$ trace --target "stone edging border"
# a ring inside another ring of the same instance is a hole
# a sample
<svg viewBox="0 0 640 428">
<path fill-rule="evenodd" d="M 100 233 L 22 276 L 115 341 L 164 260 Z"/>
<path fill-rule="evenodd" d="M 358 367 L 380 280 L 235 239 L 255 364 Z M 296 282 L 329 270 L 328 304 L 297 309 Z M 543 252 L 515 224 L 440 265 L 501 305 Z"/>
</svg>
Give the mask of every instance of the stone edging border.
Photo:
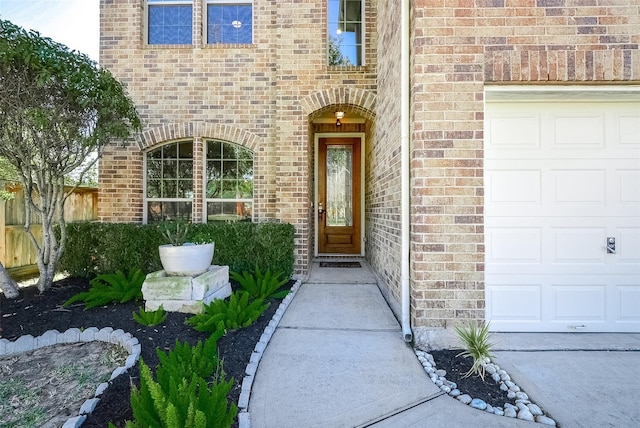
<svg viewBox="0 0 640 428">
<path fill-rule="evenodd" d="M 264 352 L 281 319 L 300 287 L 302 281 L 298 279 L 291 288 L 291 292 L 283 299 L 268 325 L 265 329 L 259 341 L 256 345 L 251 355 L 250 360 L 245 371 L 245 376 L 242 382 L 241 391 L 238 402 L 239 411 L 238 418 L 239 428 L 250 428 L 250 415 L 248 408 L 251 390 L 258 366 Z"/>
<path fill-rule="evenodd" d="M 446 371 L 438 370 L 431 354 L 426 351 L 415 348 L 414 351 L 426 373 L 434 383 L 445 393 L 461 402 L 481 411 L 497 415 L 525 420 L 551 426 L 556 426 L 556 421 L 546 415 L 540 407 L 530 400 L 529 396 L 514 383 L 509 375 L 496 364 L 488 361 L 486 367 L 486 373 L 493 378 L 495 382 L 500 382 L 500 388 L 508 393 L 510 398 L 516 398 L 516 407 L 506 402 L 504 407 L 493 407 L 481 399 L 473 398 L 467 394 L 461 394 L 455 383 L 446 379 Z"/>
<path fill-rule="evenodd" d="M 68 419 L 61 428 L 77 428 L 82 425 L 88 414 L 92 413 L 100 399 L 99 398 L 109 385 L 112 380 L 135 365 L 140 357 L 141 347 L 138 339 L 120 329 L 115 330 L 111 327 L 106 327 L 99 330 L 96 326 L 85 329 L 72 328 L 61 333 L 56 330 L 50 330 L 39 336 L 25 335 L 14 341 L 10 341 L 6 339 L 0 339 L 0 356 L 9 355 L 26 352 L 53 345 L 100 341 L 118 345 L 126 349 L 129 353 L 124 366 L 118 367 L 113 371 L 108 382 L 101 383 L 96 389 L 94 396 L 83 403 L 79 411 L 79 416 Z"/>
</svg>

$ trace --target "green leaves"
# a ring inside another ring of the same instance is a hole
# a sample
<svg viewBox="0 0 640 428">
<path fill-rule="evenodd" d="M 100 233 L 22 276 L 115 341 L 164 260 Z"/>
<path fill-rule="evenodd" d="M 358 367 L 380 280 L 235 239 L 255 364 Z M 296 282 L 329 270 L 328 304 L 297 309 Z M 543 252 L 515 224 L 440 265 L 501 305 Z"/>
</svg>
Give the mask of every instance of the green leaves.
<svg viewBox="0 0 640 428">
<path fill-rule="evenodd" d="M 250 296 L 247 292 L 233 292 L 228 300 L 213 300 L 210 305 L 205 305 L 205 309 L 204 313 L 196 315 L 186 320 L 186 324 L 193 326 L 196 331 L 209 332 L 220 334 L 229 330 L 233 330 L 251 325 L 267 308 L 270 304 L 264 303 L 264 299 L 257 299 L 250 301 Z"/>
<path fill-rule="evenodd" d="M 275 298 L 284 298 L 290 290 L 276 291 L 288 282 L 287 278 L 283 278 L 283 272 L 272 273 L 270 268 L 263 274 L 256 264 L 255 273 L 244 271 L 241 276 L 238 272 L 230 272 L 231 278 L 238 283 L 241 288 L 248 293 L 253 298 L 260 298 L 264 299 Z"/>
<path fill-rule="evenodd" d="M 484 380 L 486 364 L 491 357 L 491 349 L 493 345 L 489 340 L 490 338 L 489 325 L 485 323 L 481 328 L 474 323 L 470 323 L 465 327 L 458 326 L 454 327 L 457 333 L 460 341 L 465 351 L 457 355 L 467 358 L 469 357 L 473 358 L 473 364 L 470 370 L 466 373 L 464 377 L 468 377 L 473 374 L 480 376 Z"/>
<path fill-rule="evenodd" d="M 126 276 L 121 270 L 113 274 L 102 274 L 90 281 L 91 287 L 89 291 L 84 292 L 77 294 L 66 301 L 63 305 L 65 307 L 79 301 L 85 302 L 85 310 L 95 307 L 105 305 L 111 303 L 124 303 L 133 300 L 138 300 L 142 299 L 142 285 L 145 279 L 145 275 L 140 269 L 130 271 Z"/>
<path fill-rule="evenodd" d="M 221 362 L 217 359 L 216 348 L 218 336 L 213 336 L 204 343 L 198 342 L 195 348 L 186 343 L 182 344 L 176 341 L 176 346 L 167 354 L 157 349 L 160 360 L 155 379 L 148 366 L 141 360 L 140 365 L 140 388 L 133 387 L 130 400 L 135 420 L 127 422 L 126 426 L 130 428 L 181 428 L 185 427 L 204 428 L 226 428 L 231 426 L 238 412 L 237 405 L 228 403 L 227 397 L 233 385 L 233 379 L 225 381 Z"/>
<path fill-rule="evenodd" d="M 149 326 L 154 326 L 159 324 L 163 322 L 167 317 L 167 313 L 162 306 L 154 311 L 145 311 L 143 306 L 140 306 L 138 312 L 133 312 L 132 315 L 135 321 L 142 325 Z"/>
</svg>

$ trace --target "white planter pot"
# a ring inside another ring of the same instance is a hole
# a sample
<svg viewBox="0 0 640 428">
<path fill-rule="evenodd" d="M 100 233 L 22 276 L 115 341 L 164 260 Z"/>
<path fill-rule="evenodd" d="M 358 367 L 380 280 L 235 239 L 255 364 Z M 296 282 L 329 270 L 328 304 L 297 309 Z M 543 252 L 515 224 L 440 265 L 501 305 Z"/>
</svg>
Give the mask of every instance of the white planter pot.
<svg viewBox="0 0 640 428">
<path fill-rule="evenodd" d="M 205 272 L 211 264 L 214 253 L 214 243 L 203 244 L 175 246 L 168 244 L 159 246 L 159 252 L 162 265 L 167 274 L 171 276 L 196 276 Z"/>
</svg>

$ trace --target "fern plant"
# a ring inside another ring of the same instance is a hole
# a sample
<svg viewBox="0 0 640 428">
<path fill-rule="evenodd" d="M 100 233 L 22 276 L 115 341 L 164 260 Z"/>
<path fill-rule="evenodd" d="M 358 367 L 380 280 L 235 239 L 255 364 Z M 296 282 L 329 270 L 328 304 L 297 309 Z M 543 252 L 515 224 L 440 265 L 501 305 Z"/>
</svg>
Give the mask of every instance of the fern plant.
<svg viewBox="0 0 640 428">
<path fill-rule="evenodd" d="M 251 325 L 266 309 L 270 304 L 264 303 L 264 299 L 257 299 L 250 301 L 250 297 L 249 293 L 243 292 L 233 292 L 228 300 L 213 300 L 209 305 L 205 305 L 203 313 L 194 316 L 186 320 L 187 324 L 193 326 L 195 330 L 203 332 L 215 332 L 222 333 Z"/>
<path fill-rule="evenodd" d="M 231 426 L 238 413 L 238 407 L 233 403 L 229 404 L 227 396 L 233 386 L 233 378 L 226 382 L 222 378 L 222 371 L 219 367 L 213 378 L 213 383 L 209 386 L 206 380 L 195 373 L 179 378 L 169 377 L 163 382 L 154 380 L 150 368 L 141 360 L 140 365 L 140 388 L 133 387 L 130 400 L 135 421 L 127 421 L 126 428 L 181 428 L 185 427 L 204 428 L 227 428 Z"/>
<path fill-rule="evenodd" d="M 263 274 L 256 264 L 255 273 L 245 271 L 241 274 L 234 272 L 230 273 L 231 278 L 238 283 L 242 290 L 250 294 L 251 297 L 256 298 L 268 299 L 273 298 L 284 298 L 290 291 L 286 290 L 277 291 L 288 282 L 287 278 L 283 278 L 283 274 L 281 271 L 272 273 L 270 268 Z"/>
<path fill-rule="evenodd" d="M 167 314 L 162 305 L 155 311 L 145 311 L 143 306 L 140 306 L 138 312 L 132 312 L 133 319 L 137 322 L 142 325 L 149 326 L 154 326 L 160 324 L 167 318 Z"/>
<path fill-rule="evenodd" d="M 139 269 L 130 271 L 125 275 L 121 270 L 111 274 L 102 274 L 90 281 L 91 288 L 87 291 L 74 295 L 63 304 L 65 307 L 80 301 L 85 303 L 85 310 L 87 309 L 112 303 L 124 303 L 133 300 L 142 300 L 142 285 L 145 279 L 145 274 Z"/>
<path fill-rule="evenodd" d="M 478 375 L 484 381 L 486 363 L 492 358 L 491 349 L 494 345 L 490 341 L 489 325 L 486 324 L 479 328 L 476 323 L 470 323 L 465 326 L 456 326 L 455 329 L 458 335 L 460 342 L 465 350 L 456 356 L 470 357 L 474 360 L 471 368 L 463 377 L 468 377 L 474 374 Z"/>
<path fill-rule="evenodd" d="M 210 377 L 218 368 L 219 362 L 217 355 L 217 341 L 222 335 L 217 333 L 212 335 L 204 342 L 200 341 L 193 347 L 187 343 L 180 343 L 177 339 L 173 349 L 166 353 L 157 348 L 156 350 L 160 363 L 157 369 L 156 374 L 159 382 L 164 386 L 169 386 L 169 378 L 186 378 L 190 377 L 192 373 L 206 379 Z"/>
</svg>

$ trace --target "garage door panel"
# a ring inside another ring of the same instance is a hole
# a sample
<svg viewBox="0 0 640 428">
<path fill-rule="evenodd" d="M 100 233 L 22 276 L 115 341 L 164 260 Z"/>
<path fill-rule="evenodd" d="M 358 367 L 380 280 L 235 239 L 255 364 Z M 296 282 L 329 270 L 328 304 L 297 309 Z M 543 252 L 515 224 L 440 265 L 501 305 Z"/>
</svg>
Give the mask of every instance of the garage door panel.
<svg viewBox="0 0 640 428">
<path fill-rule="evenodd" d="M 592 204 L 605 206 L 606 198 L 606 171 L 603 169 L 577 169 L 567 169 L 551 170 L 550 172 L 553 183 L 553 202 L 556 204 Z"/>
<path fill-rule="evenodd" d="M 523 169 L 518 170 L 510 169 L 494 170 L 486 174 L 487 185 L 490 189 L 491 201 L 492 205 L 497 204 L 505 204 L 519 206 L 523 204 L 539 206 L 541 201 L 541 171 L 532 169 L 527 170 Z"/>
<path fill-rule="evenodd" d="M 604 264 L 606 255 L 605 247 L 605 241 L 606 233 L 604 228 L 582 228 L 572 227 L 570 228 L 552 228 L 552 234 L 553 258 L 550 263 L 559 264 L 569 263 L 573 264 L 580 263 L 587 263 L 591 264 L 596 263 Z"/>
<path fill-rule="evenodd" d="M 613 136 L 612 140 L 623 149 L 636 148 L 640 148 L 640 109 L 639 107 L 637 114 L 620 113 L 616 113 L 614 119 L 617 123 L 617 126 L 613 127 Z"/>
<path fill-rule="evenodd" d="M 487 231 L 487 243 L 486 250 L 487 258 L 491 263 L 500 264 L 524 263 L 531 264 L 539 264 L 541 261 L 541 255 L 542 229 L 539 227 L 525 228 L 519 227 L 493 228 Z"/>
<path fill-rule="evenodd" d="M 526 283 L 518 283 L 522 280 L 519 278 L 510 285 L 508 276 L 501 279 L 506 283 L 498 285 L 495 285 L 487 289 L 488 299 L 488 319 L 494 327 L 501 321 L 506 320 L 514 320 L 540 323 L 542 320 L 542 284 Z"/>
<path fill-rule="evenodd" d="M 604 133 L 604 114 L 581 114 L 569 115 L 565 112 L 553 112 L 552 124 L 552 137 L 549 141 L 552 149 L 565 149 L 578 150 L 600 148 L 604 147 L 605 136 Z"/>
<path fill-rule="evenodd" d="M 553 304 L 553 311 L 552 322 L 568 322 L 566 321 L 579 322 L 589 321 L 604 322 L 606 319 L 606 284 L 590 285 L 577 284 L 571 285 L 562 285 L 552 284 L 551 288 Z"/>
<path fill-rule="evenodd" d="M 540 121 L 539 116 L 536 112 L 532 112 L 514 115 L 508 112 L 502 112 L 487 120 L 487 133 L 491 136 L 487 140 L 491 146 L 505 149 L 518 150 L 527 149 L 529 150 L 538 148 L 540 143 L 540 138 L 539 125 Z"/>
<path fill-rule="evenodd" d="M 634 285 L 617 285 L 613 301 L 616 303 L 613 309 L 617 323 L 632 322 L 640 322 L 640 284 Z"/>
<path fill-rule="evenodd" d="M 618 228 L 615 234 L 617 251 L 619 259 L 619 263 L 628 263 L 637 265 L 639 272 L 640 270 L 640 227 L 634 228 Z"/>
<path fill-rule="evenodd" d="M 488 102 L 485 117 L 490 126 L 485 135 L 485 278 L 487 294 L 487 317 L 495 331 L 640 331 L 640 101 L 576 101 L 569 102 Z M 607 253 L 607 237 L 616 238 L 616 253 Z"/>
<path fill-rule="evenodd" d="M 629 169 L 621 170 L 619 169 L 614 172 L 616 178 L 615 181 L 619 186 L 619 191 L 614 193 L 619 196 L 619 201 L 624 204 L 629 204 L 637 207 L 637 204 L 640 203 L 640 165 L 638 165 L 636 169 Z"/>
</svg>

